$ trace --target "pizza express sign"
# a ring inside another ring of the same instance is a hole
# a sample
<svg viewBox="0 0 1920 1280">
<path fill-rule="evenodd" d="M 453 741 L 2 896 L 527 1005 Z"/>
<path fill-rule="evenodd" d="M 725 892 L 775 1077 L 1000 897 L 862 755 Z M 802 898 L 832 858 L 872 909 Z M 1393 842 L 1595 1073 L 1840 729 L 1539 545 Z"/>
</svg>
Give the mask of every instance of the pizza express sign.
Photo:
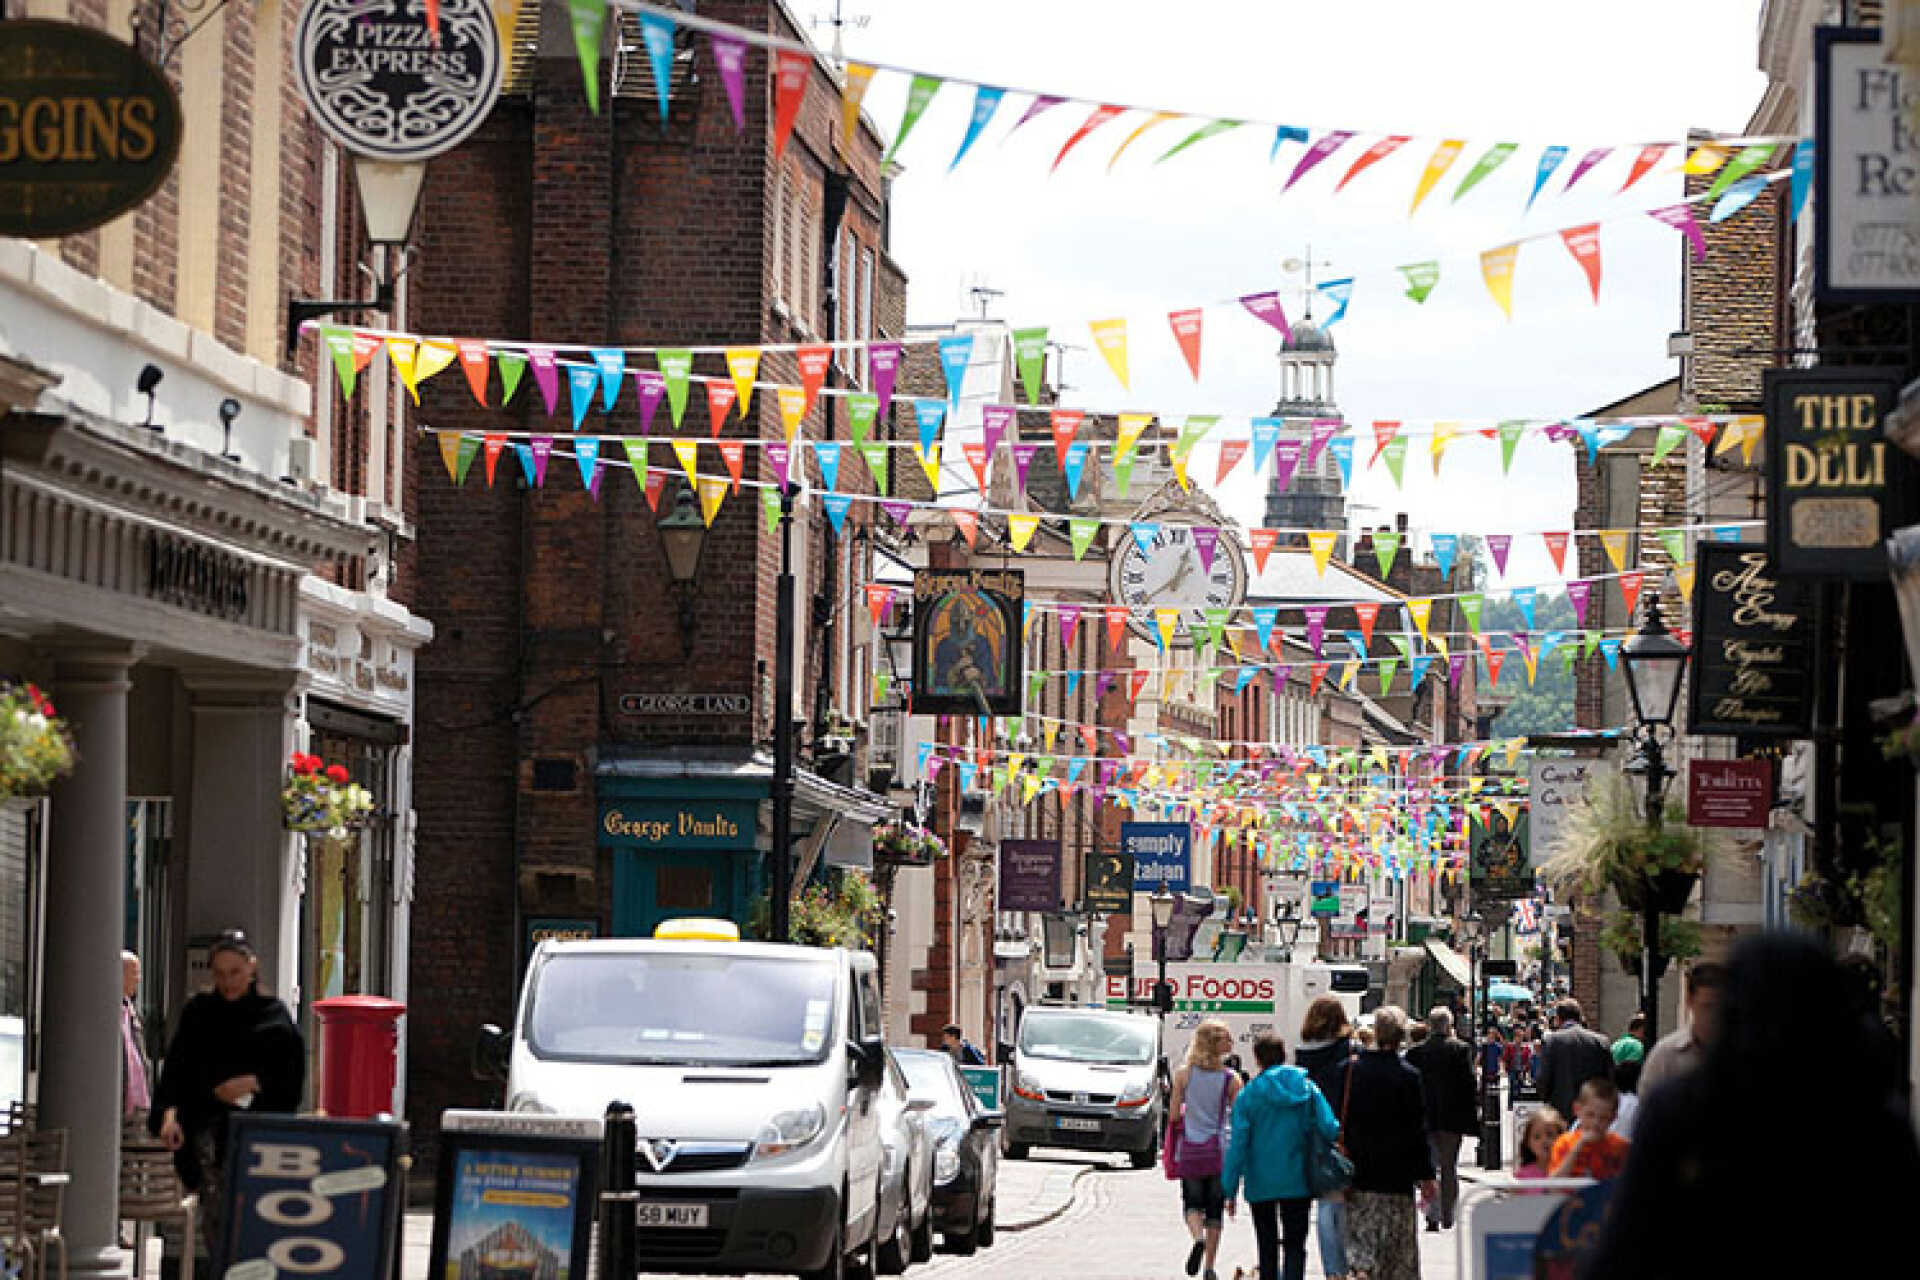
<svg viewBox="0 0 1920 1280">
<path fill-rule="evenodd" d="M 166 180 L 177 155 L 182 131 L 178 102 L 166 79 L 131 47 L 91 28 L 50 21 L 15 20 L 0 23 L 0 234 L 33 238 L 60 237 L 93 228 L 144 202 Z"/>
<path fill-rule="evenodd" d="M 426 0 L 310 0 L 301 16 L 295 39 L 296 71 L 301 92 L 317 124 L 351 153 L 393 163 L 424 161 L 458 145 L 484 122 L 500 91 L 504 64 L 497 24 L 485 0 L 439 0 L 437 33 L 428 25 Z"/>
</svg>

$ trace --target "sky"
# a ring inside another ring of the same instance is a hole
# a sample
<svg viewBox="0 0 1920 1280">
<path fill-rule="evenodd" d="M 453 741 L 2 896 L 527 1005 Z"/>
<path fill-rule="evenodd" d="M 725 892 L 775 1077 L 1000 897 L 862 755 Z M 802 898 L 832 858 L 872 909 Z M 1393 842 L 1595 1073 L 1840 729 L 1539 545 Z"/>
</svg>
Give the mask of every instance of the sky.
<svg viewBox="0 0 1920 1280">
<path fill-rule="evenodd" d="M 1182 0 L 844 0 L 846 53 L 991 83 L 1218 117 L 1275 120 L 1362 133 L 1283 196 L 1300 144 L 1268 162 L 1271 129 L 1244 127 L 1156 165 L 1152 162 L 1199 123 L 1176 119 L 1147 132 L 1109 172 L 1108 158 L 1146 114 L 1133 111 L 1098 130 L 1049 175 L 1051 160 L 1090 108 L 1069 102 L 1013 131 L 1032 94 L 1012 91 L 964 162 L 948 171 L 974 99 L 971 83 L 945 86 L 899 151 L 891 251 L 909 275 L 909 320 L 934 325 L 980 314 L 971 287 L 997 289 L 987 314 L 1017 326 L 1047 324 L 1065 351 L 1063 403 L 1096 410 L 1223 415 L 1217 435 L 1246 434 L 1246 418 L 1271 413 L 1278 395 L 1277 333 L 1230 303 L 1244 294 L 1282 288 L 1289 316 L 1300 315 L 1304 274 L 1283 265 L 1312 257 L 1316 279 L 1355 278 L 1351 310 L 1332 332 L 1338 345 L 1337 400 L 1349 423 L 1426 420 L 1573 417 L 1675 375 L 1666 340 L 1678 326 L 1682 238 L 1642 212 L 1679 199 L 1681 176 L 1668 165 L 1621 195 L 1633 148 L 1700 129 L 1742 131 L 1766 83 L 1755 67 L 1759 0 L 1621 0 L 1581 6 L 1525 0 L 1318 0 Z M 1424 436 L 1411 441 L 1402 492 L 1381 466 L 1357 476 L 1352 500 L 1385 521 L 1405 509 L 1415 530 L 1543 530 L 1572 528 L 1575 459 L 1570 447 L 1526 439 L 1505 478 L 1495 442 L 1469 439 L 1450 446 L 1436 482 Z M 1509 321 L 1479 279 L 1481 251 L 1545 232 L 1521 248 Z M 1092 345 L 1086 322 L 1111 316 L 1128 318 L 1132 388 L 1123 390 Z M 1600 219 L 1604 279 L 1599 304 L 1556 231 Z M 1167 312 L 1206 304 L 1201 379 L 1190 374 L 1168 327 Z M 1264 483 L 1244 461 L 1217 496 L 1242 525 L 1258 525 Z M 1440 138 L 1466 139 L 1460 159 L 1410 220 L 1411 191 Z M 899 127 L 906 78 L 882 72 L 864 103 L 887 137 Z M 1474 160 L 1496 141 L 1521 144 L 1514 157 L 1456 205 L 1452 191 Z M 1383 134 L 1413 138 L 1336 195 L 1334 185 L 1367 145 Z M 1399 264 L 1439 258 L 1442 279 L 1423 306 L 1406 299 Z M 1524 208 L 1543 147 L 1558 143 L 1572 151 L 1529 214 Z M 1552 569 L 1538 543 L 1516 545 L 1509 581 L 1547 581 Z M 1608 144 L 1621 147 L 1564 196 L 1560 192 L 1581 154 Z M 833 0 L 789 0 L 802 18 L 830 16 Z M 1211 483 L 1217 455 L 1203 444 L 1192 472 Z"/>
</svg>

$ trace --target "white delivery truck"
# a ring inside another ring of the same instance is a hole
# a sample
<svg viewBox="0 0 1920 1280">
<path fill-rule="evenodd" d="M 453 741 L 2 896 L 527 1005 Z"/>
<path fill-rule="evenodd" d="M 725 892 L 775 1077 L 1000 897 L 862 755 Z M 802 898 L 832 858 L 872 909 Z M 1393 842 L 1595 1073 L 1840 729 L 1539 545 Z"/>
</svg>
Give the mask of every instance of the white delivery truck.
<svg viewBox="0 0 1920 1280">
<path fill-rule="evenodd" d="M 1316 962 L 1298 963 L 1227 963 L 1193 962 L 1168 964 L 1166 975 L 1175 988 L 1173 1012 L 1166 1016 L 1162 1049 L 1171 1068 L 1183 1062 L 1195 1029 L 1208 1018 L 1220 1019 L 1234 1032 L 1235 1052 L 1251 1072 L 1253 1039 L 1263 1031 L 1277 1030 L 1292 1051 L 1297 1047 L 1301 1022 L 1309 1004 L 1322 994 L 1340 998 L 1351 1019 L 1357 1019 L 1370 981 L 1366 966 Z M 1122 975 L 1107 976 L 1106 1006 L 1116 1009 L 1151 1001 L 1159 970 L 1151 961 L 1136 961 L 1131 993 Z"/>
</svg>

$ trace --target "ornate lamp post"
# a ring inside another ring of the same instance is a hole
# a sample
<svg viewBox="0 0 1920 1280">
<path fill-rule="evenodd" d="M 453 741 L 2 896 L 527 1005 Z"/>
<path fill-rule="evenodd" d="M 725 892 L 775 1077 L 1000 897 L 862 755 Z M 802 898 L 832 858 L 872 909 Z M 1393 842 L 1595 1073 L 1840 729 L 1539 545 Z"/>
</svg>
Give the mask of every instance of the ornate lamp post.
<svg viewBox="0 0 1920 1280">
<path fill-rule="evenodd" d="M 1620 657 L 1635 718 L 1637 733 L 1635 751 L 1624 769 L 1645 776 L 1648 827 L 1656 830 L 1662 825 L 1665 789 L 1675 775 L 1664 758 L 1663 738 L 1670 738 L 1685 670 L 1692 651 L 1669 632 L 1660 614 L 1658 595 L 1649 596 L 1643 627 L 1622 646 Z M 1641 1009 L 1650 1032 L 1658 1036 L 1658 962 L 1661 905 L 1650 884 L 1644 898 Z"/>
<path fill-rule="evenodd" d="M 1175 896 L 1164 885 L 1149 897 L 1154 933 L 1154 947 L 1157 963 L 1157 978 L 1154 991 L 1154 1004 L 1161 1014 L 1170 1013 L 1173 1007 L 1172 990 L 1167 977 L 1169 933 L 1176 906 Z"/>
<path fill-rule="evenodd" d="M 693 589 L 708 528 L 699 511 L 692 486 L 682 483 L 676 494 L 671 512 L 658 520 L 657 526 L 677 600 L 677 622 L 684 658 L 693 652 L 696 618 Z"/>
</svg>

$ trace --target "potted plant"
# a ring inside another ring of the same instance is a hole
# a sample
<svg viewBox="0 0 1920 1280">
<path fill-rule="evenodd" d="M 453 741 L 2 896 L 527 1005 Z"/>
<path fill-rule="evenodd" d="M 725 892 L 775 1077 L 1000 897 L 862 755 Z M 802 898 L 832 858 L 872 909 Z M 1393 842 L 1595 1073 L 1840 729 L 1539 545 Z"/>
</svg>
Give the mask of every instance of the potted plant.
<svg viewBox="0 0 1920 1280">
<path fill-rule="evenodd" d="M 1656 909 L 1669 916 L 1682 912 L 1705 863 L 1708 850 L 1706 833 L 1686 825 L 1683 805 L 1668 803 L 1656 823 L 1648 823 L 1626 777 L 1615 774 L 1590 784 L 1584 804 L 1575 811 L 1559 844 L 1542 867 L 1543 877 L 1558 890 L 1596 895 L 1612 887 L 1629 910 Z"/>
<path fill-rule="evenodd" d="M 70 731 L 46 694 L 31 682 L 0 683 L 0 800 L 42 794 L 53 782 L 71 771 L 75 759 Z"/>
<path fill-rule="evenodd" d="M 874 847 L 876 858 L 895 865 L 926 866 L 947 854 L 946 844 L 939 836 L 928 830 L 902 822 L 882 824 L 874 828 Z"/>
<path fill-rule="evenodd" d="M 885 911 L 879 893 L 865 875 L 856 871 L 841 871 L 828 883 L 814 883 L 793 899 L 790 912 L 790 938 L 793 943 L 810 946 L 867 949 L 876 941 Z M 751 928 L 759 937 L 766 937 L 770 926 L 770 900 L 764 896 L 755 904 Z"/>
<path fill-rule="evenodd" d="M 1622 910 L 1609 914 L 1599 938 L 1600 944 L 1618 958 L 1626 972 L 1636 975 L 1640 973 L 1644 941 L 1641 918 L 1636 912 Z M 1670 959 L 1689 959 L 1701 953 L 1701 930 L 1698 922 L 1668 915 L 1660 919 L 1660 968 Z"/>
<path fill-rule="evenodd" d="M 328 839 L 344 840 L 350 830 L 364 825 L 374 810 L 373 798 L 367 790 L 352 782 L 346 767 L 339 765 L 327 766 L 319 756 L 296 752 L 290 759 L 282 794 L 283 824 L 290 830 L 324 835 Z"/>
</svg>

